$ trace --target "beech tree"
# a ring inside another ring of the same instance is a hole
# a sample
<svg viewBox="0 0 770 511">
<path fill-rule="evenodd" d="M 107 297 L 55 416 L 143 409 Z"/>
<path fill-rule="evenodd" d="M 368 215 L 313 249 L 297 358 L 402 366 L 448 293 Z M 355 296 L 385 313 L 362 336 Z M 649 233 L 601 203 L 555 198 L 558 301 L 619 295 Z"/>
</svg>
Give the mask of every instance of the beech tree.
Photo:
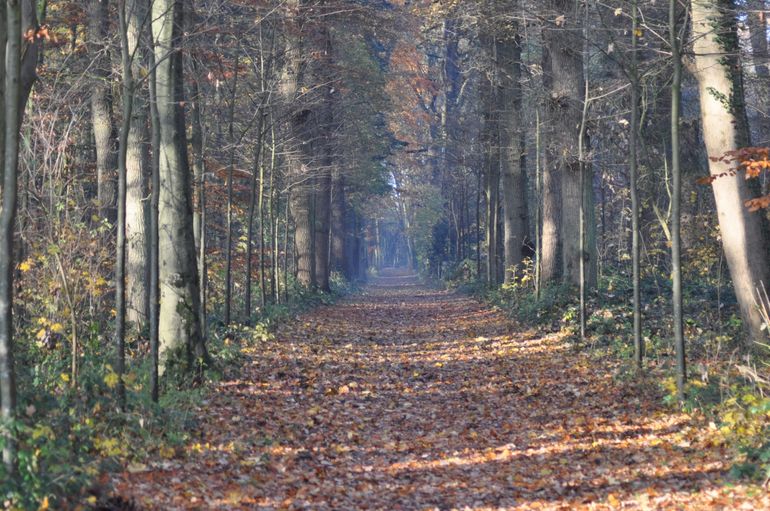
<svg viewBox="0 0 770 511">
<path fill-rule="evenodd" d="M 749 145 L 748 123 L 745 109 L 742 70 L 736 59 L 738 48 L 738 37 L 734 13 L 730 10 L 731 2 L 720 0 L 691 0 L 694 57 L 692 69 L 699 86 L 702 128 L 709 164 L 723 247 L 742 317 L 751 341 L 763 339 L 763 320 L 756 304 L 756 290 L 768 282 L 767 247 L 766 233 L 761 215 L 749 211 L 745 205 L 746 201 L 757 196 L 744 176 L 731 171 L 731 163 L 724 160 L 728 153 Z"/>
<path fill-rule="evenodd" d="M 38 29 L 36 6 L 32 1 L 8 0 L 0 5 L 0 60 L 3 64 L 0 68 L 0 104 L 3 115 L 0 124 L 0 160 L 2 164 L 2 203 L 0 207 L 0 420 L 3 424 L 3 440 L 2 459 L 8 473 L 13 474 L 15 470 L 16 456 L 15 422 L 16 418 L 16 384 L 14 361 L 14 317 L 13 312 L 14 262 L 13 258 L 14 232 L 18 199 L 18 175 L 20 131 L 26 104 L 37 76 L 36 69 L 41 38 Z"/>
<path fill-rule="evenodd" d="M 182 87 L 183 69 L 181 47 L 183 36 L 183 5 L 181 0 L 154 0 L 152 7 L 152 23 L 156 68 L 154 76 L 160 135 L 159 158 L 159 190 L 158 229 L 160 300 L 159 333 L 161 369 L 179 363 L 189 371 L 207 364 L 207 354 L 201 330 L 197 266 L 193 229 L 190 175 L 184 130 Z"/>
</svg>

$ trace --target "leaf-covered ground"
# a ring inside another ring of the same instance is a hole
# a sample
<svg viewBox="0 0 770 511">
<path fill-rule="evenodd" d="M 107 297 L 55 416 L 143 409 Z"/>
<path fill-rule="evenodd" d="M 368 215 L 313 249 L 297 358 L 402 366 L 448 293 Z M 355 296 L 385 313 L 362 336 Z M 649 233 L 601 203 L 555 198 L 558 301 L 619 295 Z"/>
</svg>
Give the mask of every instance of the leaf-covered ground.
<svg viewBox="0 0 770 511">
<path fill-rule="evenodd" d="M 580 354 L 558 336 L 544 338 L 521 332 L 501 314 L 465 297 L 421 287 L 412 279 L 394 274 L 378 280 L 364 292 L 334 306 L 320 308 L 283 327 L 275 338 L 251 352 L 241 379 L 222 383 L 200 410 L 201 421 L 196 442 L 177 456 L 134 465 L 116 477 L 117 490 L 148 509 L 486 510 L 513 509 L 770 509 L 770 499 L 762 489 L 730 482 L 725 475 L 729 456 L 710 441 L 709 426 L 662 408 L 660 397 L 649 387 L 624 384 L 613 377 L 613 366 Z"/>
</svg>

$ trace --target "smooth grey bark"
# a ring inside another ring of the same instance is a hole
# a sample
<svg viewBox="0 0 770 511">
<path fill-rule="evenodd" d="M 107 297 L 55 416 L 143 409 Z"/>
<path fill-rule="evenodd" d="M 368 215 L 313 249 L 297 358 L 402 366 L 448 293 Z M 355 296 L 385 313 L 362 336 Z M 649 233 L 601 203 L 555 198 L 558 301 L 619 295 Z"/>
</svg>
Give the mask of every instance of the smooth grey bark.
<svg viewBox="0 0 770 511">
<path fill-rule="evenodd" d="M 149 338 L 151 363 L 150 384 L 151 398 L 153 402 L 157 403 L 159 399 L 159 351 L 160 285 L 159 277 L 160 273 L 159 258 L 159 208 L 160 186 L 160 122 L 157 98 L 155 55 L 151 23 L 147 23 L 146 29 L 150 40 L 148 59 L 150 78 L 148 86 L 149 97 L 150 132 L 151 154 L 151 191 L 149 217 L 149 235 L 148 239 L 149 253 Z"/>
<path fill-rule="evenodd" d="M 254 145 L 254 150 L 252 174 L 250 182 L 250 189 L 248 213 L 247 217 L 245 291 L 244 304 L 244 320 L 246 324 L 250 324 L 252 312 L 252 269 L 255 211 L 259 208 L 261 219 L 263 192 L 264 194 L 264 164 L 262 160 L 264 113 L 264 103 L 259 106 L 260 112 L 257 127 L 258 138 Z M 265 257 L 262 250 L 259 255 L 261 260 Z M 263 243 L 261 240 L 258 247 L 262 248 Z M 259 182 L 259 194 L 257 184 Z"/>
<path fill-rule="evenodd" d="M 34 2 L 19 0 L 6 0 L 0 10 L 0 23 L 5 25 L 0 31 L 0 41 L 4 58 L 0 63 L 3 81 L 2 111 L 4 116 L 3 131 L 0 135 L 0 146 L 2 150 L 2 203 L 0 207 L 0 423 L 11 424 L 16 420 L 16 385 L 14 361 L 13 317 L 14 229 L 17 210 L 18 187 L 17 178 L 18 171 L 20 130 L 26 103 L 37 76 L 36 69 L 41 40 L 34 36 L 31 41 L 22 41 L 23 35 L 29 31 L 37 34 L 38 26 Z M 8 474 L 14 475 L 16 466 L 16 437 L 11 429 L 6 434 L 2 451 L 2 461 Z"/>
<path fill-rule="evenodd" d="M 109 0 L 89 0 L 88 30 L 89 34 L 89 49 L 93 63 L 92 67 L 91 114 L 96 156 L 97 186 L 97 199 L 100 216 L 112 222 L 115 218 L 117 154 L 115 131 L 113 120 L 112 95 L 110 82 L 111 68 L 110 47 L 108 39 L 109 21 Z"/>
<path fill-rule="evenodd" d="M 119 0 L 118 5 L 122 76 L 122 124 L 119 132 L 118 163 L 117 218 L 116 222 L 117 230 L 115 276 L 115 346 L 116 352 L 115 369 L 118 379 L 116 391 L 118 404 L 121 409 L 125 408 L 125 385 L 123 379 L 125 372 L 126 297 L 126 262 L 127 256 L 126 223 L 127 201 L 127 162 L 129 137 L 131 129 L 135 86 L 132 65 L 132 55 L 129 39 L 129 25 L 127 9 L 134 9 L 132 0 Z"/>
<path fill-rule="evenodd" d="M 482 34 L 481 38 L 483 46 L 487 48 L 490 64 L 487 77 L 482 79 L 482 88 L 481 95 L 484 108 L 482 134 L 482 142 L 484 150 L 484 193 L 486 201 L 486 240 L 487 264 L 486 281 L 488 286 L 496 286 L 498 282 L 498 243 L 500 160 L 499 118 L 498 111 L 499 100 L 497 96 L 498 92 L 497 84 L 499 71 L 494 63 L 497 59 L 496 51 L 497 47 L 494 34 Z"/>
<path fill-rule="evenodd" d="M 191 136 L 190 143 L 192 151 L 193 183 L 193 227 L 197 257 L 199 281 L 201 331 L 204 338 L 207 338 L 207 291 L 208 282 L 207 275 L 206 246 L 206 168 L 204 156 L 204 141 L 202 120 L 203 110 L 203 98 L 200 92 L 197 78 L 198 74 L 197 59 L 191 59 L 194 76 L 191 81 L 190 91 L 191 109 Z"/>
<path fill-rule="evenodd" d="M 562 174 L 555 152 L 555 146 L 552 139 L 552 132 L 555 127 L 552 123 L 556 116 L 553 110 L 555 106 L 546 98 L 545 120 L 543 133 L 546 137 L 541 137 L 541 157 L 542 165 L 541 170 L 542 178 L 540 199 L 541 203 L 540 262 L 541 285 L 557 282 L 562 274 L 561 254 L 562 250 L 561 219 L 562 214 L 561 203 L 561 188 Z M 552 86 L 553 78 L 551 58 L 545 34 L 547 30 L 543 29 L 543 89 L 548 92 Z"/>
<path fill-rule="evenodd" d="M 768 69 L 768 60 L 770 56 L 768 52 L 767 29 L 768 4 L 766 0 L 748 0 L 746 4 L 748 9 L 747 22 L 749 29 L 752 58 L 755 76 L 754 88 L 756 95 L 757 106 L 761 110 L 757 116 L 756 127 L 759 138 L 756 142 L 760 145 L 767 145 L 770 141 L 770 69 Z"/>
<path fill-rule="evenodd" d="M 200 327 L 197 264 L 193 231 L 190 177 L 187 159 L 181 93 L 181 67 L 182 11 L 182 2 L 178 0 L 154 0 L 152 8 L 152 26 L 156 66 L 155 74 L 157 106 L 160 132 L 159 160 L 159 176 L 160 180 L 158 222 L 160 301 L 159 334 L 159 361 L 161 373 L 171 365 L 180 364 L 185 372 L 199 371 L 209 361 Z"/>
<path fill-rule="evenodd" d="M 149 155 L 149 148 L 147 89 L 140 84 L 132 85 L 133 94 L 130 123 L 127 139 L 125 168 L 126 176 L 126 192 L 125 233 L 127 246 L 126 279 L 126 320 L 141 330 L 147 325 L 149 310 L 149 253 L 148 232 L 150 208 L 148 199 Z M 148 6 L 146 0 L 126 0 L 125 5 L 128 27 L 126 40 L 130 69 L 133 77 L 140 77 L 142 68 L 141 51 L 142 32 L 148 21 Z"/>
<path fill-rule="evenodd" d="M 231 146 L 227 174 L 226 239 L 224 315 L 224 322 L 225 326 L 229 326 L 231 322 L 232 292 L 232 266 L 233 244 L 233 230 L 234 226 L 233 217 L 233 187 L 235 158 L 237 149 L 236 139 L 234 134 L 235 106 L 237 95 L 239 69 L 240 47 L 240 42 L 236 53 L 233 87 L 231 93 L 229 109 L 229 124 L 228 128 L 229 140 Z"/>
<path fill-rule="evenodd" d="M 639 130 L 639 80 L 638 57 L 638 25 L 639 17 L 637 0 L 632 0 L 632 40 L 630 60 L 629 78 L 631 89 L 631 113 L 629 143 L 630 196 L 631 200 L 632 232 L 632 267 L 633 301 L 633 331 L 634 359 L 638 370 L 642 371 L 645 352 L 645 345 L 642 335 L 640 265 L 640 211 L 638 183 L 638 152 Z"/>
<path fill-rule="evenodd" d="M 699 86 L 703 135 L 709 160 L 709 169 L 712 176 L 719 176 L 712 183 L 719 222 L 722 244 L 749 342 L 764 340 L 763 321 L 755 300 L 755 292 L 763 284 L 767 285 L 769 274 L 767 262 L 767 242 L 760 213 L 751 213 L 744 205 L 747 200 L 756 197 L 742 173 L 728 173 L 733 164 L 722 159 L 726 154 L 749 144 L 741 69 L 735 55 L 738 50 L 736 21 L 726 0 L 691 0 L 694 60 L 693 71 Z"/>
<path fill-rule="evenodd" d="M 681 98 L 682 70 L 681 47 L 678 23 L 677 0 L 669 0 L 669 27 L 670 45 L 672 53 L 673 69 L 671 88 L 671 162 L 672 184 L 671 207 L 671 241 L 673 328 L 676 357 L 676 377 L 678 396 L 680 402 L 684 400 L 684 388 L 687 377 L 683 316 L 681 257 L 681 191 L 680 136 Z"/>
</svg>

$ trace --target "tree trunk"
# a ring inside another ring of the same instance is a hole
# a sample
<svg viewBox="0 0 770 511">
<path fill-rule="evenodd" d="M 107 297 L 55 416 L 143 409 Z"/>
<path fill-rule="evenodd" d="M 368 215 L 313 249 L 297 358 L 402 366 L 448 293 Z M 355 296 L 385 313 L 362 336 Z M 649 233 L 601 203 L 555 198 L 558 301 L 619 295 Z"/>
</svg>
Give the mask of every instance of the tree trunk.
<svg viewBox="0 0 770 511">
<path fill-rule="evenodd" d="M 344 177 L 339 169 L 335 168 L 332 177 L 332 199 L 331 252 L 331 260 L 330 264 L 332 269 L 339 272 L 343 272 L 346 265 L 345 259 L 346 255 L 346 251 L 345 244 L 346 240 L 345 233 L 345 188 Z"/>
<path fill-rule="evenodd" d="M 152 150 L 151 167 L 151 194 L 149 215 L 150 219 L 148 244 L 149 251 L 149 338 L 151 363 L 150 386 L 151 398 L 153 402 L 157 403 L 159 399 L 159 350 L 160 286 L 159 277 L 160 273 L 159 258 L 159 208 L 160 186 L 160 122 L 157 97 L 157 86 L 154 47 L 151 22 L 145 25 L 151 42 L 148 60 L 150 71 L 150 78 L 148 86 L 149 98 L 150 132 L 150 142 Z"/>
<path fill-rule="evenodd" d="M 749 11 L 747 15 L 747 23 L 749 28 L 753 65 L 754 63 L 756 100 L 761 111 L 757 116 L 757 122 L 755 128 L 759 136 L 755 143 L 765 146 L 770 143 L 770 116 L 768 111 L 770 107 L 770 71 L 768 67 L 768 61 L 767 22 L 767 0 L 747 0 L 747 6 Z"/>
<path fill-rule="evenodd" d="M 126 160 L 126 212 L 125 221 L 127 248 L 126 289 L 127 321 L 134 323 L 140 330 L 146 325 L 149 311 L 149 251 L 147 227 L 149 223 L 149 205 L 146 199 L 148 194 L 149 156 L 148 148 L 149 138 L 147 123 L 148 113 L 146 91 L 145 87 L 137 87 L 134 91 L 130 129 L 128 133 Z M 127 39 L 129 56 L 132 73 L 134 77 L 140 76 L 142 67 L 140 46 L 141 34 L 148 15 L 148 7 L 145 0 L 126 0 L 126 11 L 128 26 Z"/>
<path fill-rule="evenodd" d="M 300 285 L 307 287 L 315 287 L 315 256 L 313 252 L 314 228 L 312 219 L 313 183 L 309 168 L 312 134 L 309 128 L 312 112 L 304 108 L 307 99 L 298 100 L 300 82 L 305 74 L 305 64 L 303 58 L 302 37 L 301 4 L 300 0 L 288 0 L 284 7 L 284 32 L 285 42 L 284 63 L 280 83 L 280 91 L 285 111 L 283 131 L 284 140 L 291 142 L 285 149 L 287 170 L 291 188 L 290 203 L 291 215 L 295 223 L 295 238 L 297 269 L 297 279 Z"/>
<path fill-rule="evenodd" d="M 517 25 L 510 28 L 514 33 L 503 35 L 497 43 L 497 65 L 499 69 L 499 104 L 500 118 L 499 129 L 501 160 L 501 178 L 504 233 L 504 258 L 505 282 L 511 282 L 516 276 L 512 270 L 515 266 L 520 272 L 523 258 L 523 248 L 528 229 L 528 213 L 526 179 L 522 156 L 524 151 L 520 135 L 521 123 L 522 92 L 521 87 L 521 48 Z"/>
<path fill-rule="evenodd" d="M 749 212 L 743 203 L 754 196 L 743 174 L 729 175 L 729 169 L 734 166 L 720 159 L 728 153 L 748 144 L 748 129 L 745 110 L 741 68 L 735 56 L 739 49 L 735 21 L 729 9 L 731 2 L 724 0 L 692 0 L 694 72 L 699 84 L 702 126 L 712 176 L 722 176 L 714 179 L 712 184 L 717 210 L 723 247 L 742 317 L 750 342 L 764 339 L 761 314 L 755 305 L 755 292 L 761 283 L 768 284 L 767 249 L 761 214 Z"/>
<path fill-rule="evenodd" d="M 195 77 L 190 81 L 191 121 L 191 135 L 190 144 L 192 151 L 192 163 L 194 179 L 193 190 L 193 226 L 196 248 L 199 253 L 201 252 L 203 224 L 202 219 L 204 175 L 205 169 L 202 118 L 202 105 L 203 97 L 201 96 L 197 79 Z M 197 61 L 193 57 L 192 62 L 193 71 L 197 77 L 198 71 Z M 203 260 L 198 261 L 199 276 L 203 276 Z"/>
<path fill-rule="evenodd" d="M 500 119 L 497 113 L 499 102 L 497 95 L 497 77 L 498 71 L 494 63 L 497 59 L 496 50 L 496 42 L 493 36 L 487 35 L 482 38 L 484 46 L 488 48 L 491 62 L 490 69 L 490 75 L 487 79 L 482 78 L 482 96 L 485 107 L 482 132 L 484 153 L 484 190 L 486 201 L 486 222 L 487 266 L 486 281 L 490 287 L 498 284 L 498 227 L 500 164 L 500 144 L 498 124 Z"/>
<path fill-rule="evenodd" d="M 330 292 L 330 231 L 332 219 L 331 197 L 332 189 L 332 176 L 334 164 L 334 116 L 335 84 L 333 50 L 328 16 L 323 16 L 319 21 L 317 49 L 319 56 L 315 63 L 314 80 L 321 84 L 319 96 L 318 135 L 320 140 L 321 164 L 316 180 L 314 217 L 315 221 L 315 237 L 314 242 L 316 283 L 319 289 L 324 292 Z M 326 2 L 322 0 L 321 5 L 325 7 Z"/>
<path fill-rule="evenodd" d="M 254 157 L 250 187 L 249 204 L 247 218 L 246 251 L 245 290 L 243 318 L 246 324 L 251 324 L 252 306 L 252 267 L 254 232 L 254 217 L 258 202 L 260 214 L 260 228 L 262 224 L 262 201 L 264 186 L 264 165 L 262 161 L 262 134 L 264 121 L 263 104 L 259 104 L 259 118 L 257 126 L 257 140 L 254 146 Z M 261 260 L 264 256 L 264 251 L 260 250 L 259 256 Z M 264 246 L 262 237 L 259 244 L 260 249 Z M 257 191 L 257 182 L 259 182 L 259 195 Z"/>
<path fill-rule="evenodd" d="M 191 58 L 192 70 L 195 75 L 191 81 L 190 91 L 191 109 L 191 136 L 190 145 L 192 150 L 193 182 L 193 227 L 197 257 L 199 284 L 201 330 L 204 340 L 207 336 L 207 294 L 206 235 L 206 205 L 204 145 L 202 118 L 203 112 L 203 98 L 200 92 L 197 78 L 198 74 L 197 59 Z M 188 9 L 192 9 L 188 2 Z"/>
<path fill-rule="evenodd" d="M 541 214 L 540 237 L 540 285 L 556 282 L 561 276 L 561 254 L 562 248 L 561 225 L 561 187 L 562 175 L 557 165 L 558 161 L 553 151 L 552 131 L 554 127 L 549 122 L 554 118 L 553 105 L 546 100 L 545 123 L 546 129 L 545 144 L 541 144 L 541 183 L 540 204 Z M 543 86 L 546 91 L 550 89 L 552 83 L 550 54 L 544 43 L 543 54 Z M 544 40 L 546 40 L 544 28 Z"/>
<path fill-rule="evenodd" d="M 638 15 L 637 0 L 632 1 L 632 31 L 631 66 L 629 74 L 631 91 L 631 105 L 629 145 L 630 194 L 631 202 L 632 230 L 632 263 L 633 297 L 633 325 L 634 359 L 638 370 L 642 371 L 645 352 L 644 340 L 642 335 L 641 314 L 640 233 L 639 217 L 640 213 L 638 183 L 638 150 L 639 128 L 639 82 L 638 59 Z M 601 226 L 604 230 L 604 218 Z"/>
<path fill-rule="evenodd" d="M 160 134 L 160 173 L 159 217 L 160 315 L 159 322 L 160 366 L 163 370 L 180 363 L 185 371 L 199 370 L 208 360 L 200 326 L 197 265 L 193 232 L 190 175 L 187 159 L 183 117 L 181 86 L 181 74 L 182 4 L 181 0 L 154 0 L 152 12 L 152 28 L 155 41 L 156 87 Z"/>
<path fill-rule="evenodd" d="M 93 84 L 91 98 L 91 113 L 96 156 L 97 186 L 97 198 L 100 217 L 111 221 L 115 220 L 116 180 L 117 158 L 112 106 L 110 50 L 107 39 L 109 28 L 109 0 L 90 0 L 89 11 L 89 48 L 93 62 L 92 69 Z"/>
<path fill-rule="evenodd" d="M 687 376 L 686 366 L 685 343 L 683 325 L 682 277 L 681 272 L 681 212 L 680 126 L 682 70 L 681 51 L 678 24 L 677 0 L 670 0 L 669 9 L 669 32 L 673 63 L 673 74 L 671 86 L 671 144 L 672 162 L 671 166 L 672 176 L 671 217 L 671 244 L 673 328 L 676 357 L 676 377 L 678 396 L 681 403 L 684 399 L 684 389 Z"/>
<path fill-rule="evenodd" d="M 585 90 L 582 50 L 584 45 L 581 28 L 583 17 L 578 10 L 580 6 L 572 0 L 548 0 L 552 11 L 553 20 L 560 19 L 565 21 L 543 28 L 547 55 L 544 75 L 547 83 L 550 125 L 555 128 L 551 135 L 549 165 L 544 176 L 544 193 L 549 194 L 549 173 L 555 170 L 561 174 L 561 218 L 560 233 L 562 256 L 562 276 L 566 281 L 575 285 L 580 285 L 580 216 L 581 202 L 589 198 L 592 184 L 592 165 L 581 165 L 578 155 L 581 142 L 581 122 Z M 596 257 L 595 244 L 588 240 L 586 246 L 587 277 L 589 285 L 594 285 L 596 280 Z M 593 200 L 585 204 L 586 226 L 594 223 Z M 544 243 L 551 243 L 548 222 L 548 213 L 544 211 Z M 544 280 L 548 280 L 548 272 L 544 271 Z M 551 169 L 550 165 L 555 165 L 557 169 Z M 581 172 L 587 173 L 581 179 Z"/>
<path fill-rule="evenodd" d="M 0 54 L 5 57 L 0 61 L 1 77 L 4 83 L 2 91 L 3 124 L 4 130 L 0 135 L 0 146 L 2 150 L 2 204 L 0 208 L 0 423 L 13 423 L 16 417 L 16 385 L 14 363 L 13 332 L 13 276 L 14 272 L 13 245 L 18 192 L 17 187 L 20 129 L 26 103 L 33 85 L 37 77 L 36 70 L 40 40 L 35 38 L 28 42 L 22 42 L 23 34 L 30 30 L 37 34 L 37 21 L 34 2 L 7 0 L 0 9 L 0 25 L 4 25 L 0 31 Z M 16 463 L 16 436 L 4 429 L 2 460 L 8 474 L 14 474 Z"/>
</svg>

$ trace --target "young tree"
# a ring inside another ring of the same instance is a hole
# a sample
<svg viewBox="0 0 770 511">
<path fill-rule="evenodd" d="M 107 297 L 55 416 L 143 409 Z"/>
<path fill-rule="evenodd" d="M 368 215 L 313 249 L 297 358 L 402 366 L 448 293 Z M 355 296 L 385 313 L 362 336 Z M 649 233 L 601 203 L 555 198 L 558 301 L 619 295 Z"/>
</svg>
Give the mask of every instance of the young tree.
<svg viewBox="0 0 770 511">
<path fill-rule="evenodd" d="M 677 4 L 678 0 L 670 0 L 669 7 L 669 38 L 672 57 L 673 73 L 671 85 L 671 108 L 670 112 L 671 132 L 671 172 L 672 176 L 671 209 L 671 266 L 673 314 L 673 329 L 676 354 L 676 377 L 678 396 L 681 402 L 684 398 L 684 388 L 687 377 L 683 317 L 681 251 L 681 186 L 680 143 L 681 87 L 682 81 L 681 41 L 678 21 L 679 15 Z"/>
</svg>

